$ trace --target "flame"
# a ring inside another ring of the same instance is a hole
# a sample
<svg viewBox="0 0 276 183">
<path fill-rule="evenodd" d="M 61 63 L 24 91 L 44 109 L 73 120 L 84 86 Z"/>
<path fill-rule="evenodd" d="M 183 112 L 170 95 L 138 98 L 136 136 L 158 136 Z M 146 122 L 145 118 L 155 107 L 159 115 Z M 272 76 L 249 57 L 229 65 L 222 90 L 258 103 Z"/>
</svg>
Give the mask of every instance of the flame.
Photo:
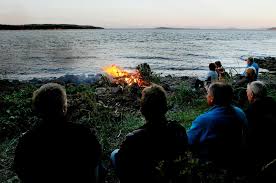
<svg viewBox="0 0 276 183">
<path fill-rule="evenodd" d="M 126 83 L 128 85 L 138 84 L 138 86 L 142 86 L 146 84 L 145 80 L 144 82 L 139 71 L 137 70 L 133 73 L 128 72 L 124 70 L 118 66 L 114 65 L 110 65 L 112 66 L 107 66 L 102 68 L 104 72 L 105 72 L 114 79 L 119 83 L 117 84 Z"/>
</svg>

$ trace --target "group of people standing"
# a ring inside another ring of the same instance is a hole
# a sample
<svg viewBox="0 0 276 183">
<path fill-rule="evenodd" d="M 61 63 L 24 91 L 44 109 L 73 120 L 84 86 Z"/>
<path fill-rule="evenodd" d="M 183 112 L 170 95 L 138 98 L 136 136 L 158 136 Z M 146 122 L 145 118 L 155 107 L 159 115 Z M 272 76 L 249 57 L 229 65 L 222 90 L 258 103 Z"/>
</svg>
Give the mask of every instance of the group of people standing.
<svg viewBox="0 0 276 183">
<path fill-rule="evenodd" d="M 142 182 L 169 182 L 175 176 L 172 170 L 174 160 L 189 150 L 202 162 L 213 162 L 215 166 L 235 172 L 255 175 L 262 167 L 276 158 L 276 136 L 274 132 L 276 125 L 276 116 L 274 111 L 276 104 L 267 94 L 266 85 L 260 81 L 252 81 L 247 86 L 247 95 L 250 105 L 246 112 L 232 104 L 233 93 L 232 86 L 223 82 L 212 82 L 207 91 L 207 102 L 210 107 L 208 111 L 197 117 L 188 131 L 177 122 L 166 120 L 166 112 L 168 111 L 166 93 L 164 89 L 158 85 L 149 86 L 142 91 L 140 110 L 145 119 L 145 124 L 136 130 L 128 134 L 120 146 L 111 153 L 111 162 L 121 183 Z M 102 151 L 101 146 L 93 131 L 79 124 L 74 124 L 66 121 L 67 103 L 66 91 L 60 84 L 49 83 L 42 86 L 34 92 L 32 100 L 34 110 L 43 120 L 36 125 L 21 137 L 17 146 L 14 160 L 15 170 L 19 178 L 24 182 L 103 182 L 103 169 L 100 159 Z M 155 169 L 159 162 L 164 160 L 169 165 L 163 176 L 156 176 Z"/>
</svg>

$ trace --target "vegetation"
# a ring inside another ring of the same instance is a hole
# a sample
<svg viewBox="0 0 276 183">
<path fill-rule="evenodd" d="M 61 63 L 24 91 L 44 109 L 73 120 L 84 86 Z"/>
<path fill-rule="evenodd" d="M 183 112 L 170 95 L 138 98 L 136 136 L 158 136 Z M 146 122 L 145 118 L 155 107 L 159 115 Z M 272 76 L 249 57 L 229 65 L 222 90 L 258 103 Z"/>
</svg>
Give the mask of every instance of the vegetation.
<svg viewBox="0 0 276 183">
<path fill-rule="evenodd" d="M 95 129 L 98 138 L 103 147 L 103 162 L 108 170 L 107 178 L 106 182 L 118 182 L 109 162 L 110 153 L 119 146 L 126 134 L 130 132 L 143 124 L 143 119 L 139 111 L 139 98 L 141 89 L 133 91 L 130 87 L 121 88 L 117 86 L 108 86 L 108 84 L 100 82 L 92 85 L 79 85 L 69 84 L 65 85 L 68 97 L 68 117 L 70 121 L 83 124 L 87 126 Z M 32 92 L 39 87 L 39 85 L 23 83 L 2 81 L 0 83 L 0 182 L 17 182 L 19 181 L 12 168 L 13 158 L 14 152 L 19 136 L 39 120 L 33 113 L 31 109 L 31 102 Z M 168 119 L 178 121 L 188 129 L 192 121 L 200 114 L 205 111 L 208 107 L 205 100 L 205 95 L 204 91 L 195 91 L 191 89 L 191 83 L 181 79 L 175 83 L 168 92 L 168 96 L 169 110 L 167 114 Z M 197 160 L 192 158 L 192 155 L 189 153 L 175 162 L 179 169 L 179 176 L 185 176 L 196 173 L 200 179 L 205 176 L 205 182 L 212 182 L 215 178 L 217 183 L 224 176 L 217 177 L 212 174 L 206 176 L 200 170 L 205 169 L 212 170 L 209 165 L 200 166 Z M 162 85 L 167 85 L 163 78 L 158 78 L 156 75 L 155 80 Z M 268 92 L 276 98 L 276 89 L 272 87 Z M 159 169 L 161 173 L 164 167 L 161 163 Z M 178 78 L 169 78 L 175 81 Z M 226 175 L 223 171 L 221 175 Z"/>
</svg>

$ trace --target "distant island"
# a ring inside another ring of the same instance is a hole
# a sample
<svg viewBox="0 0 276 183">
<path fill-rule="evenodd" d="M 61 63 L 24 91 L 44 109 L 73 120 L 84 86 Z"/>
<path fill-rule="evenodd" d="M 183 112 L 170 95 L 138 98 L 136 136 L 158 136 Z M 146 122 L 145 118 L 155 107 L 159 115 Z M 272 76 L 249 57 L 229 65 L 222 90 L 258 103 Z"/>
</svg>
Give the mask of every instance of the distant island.
<svg viewBox="0 0 276 183">
<path fill-rule="evenodd" d="M 16 25 L 8 25 L 0 24 L 0 30 L 49 30 L 66 29 L 105 29 L 101 27 L 90 26 L 88 25 L 83 25 L 65 24 L 34 24 Z"/>
<path fill-rule="evenodd" d="M 167 27 L 157 27 L 154 29 L 173 29 L 186 30 L 197 30 L 201 28 L 181 28 Z"/>
<path fill-rule="evenodd" d="M 276 27 L 271 27 L 273 28 L 269 28 L 268 30 L 276 30 Z"/>
</svg>

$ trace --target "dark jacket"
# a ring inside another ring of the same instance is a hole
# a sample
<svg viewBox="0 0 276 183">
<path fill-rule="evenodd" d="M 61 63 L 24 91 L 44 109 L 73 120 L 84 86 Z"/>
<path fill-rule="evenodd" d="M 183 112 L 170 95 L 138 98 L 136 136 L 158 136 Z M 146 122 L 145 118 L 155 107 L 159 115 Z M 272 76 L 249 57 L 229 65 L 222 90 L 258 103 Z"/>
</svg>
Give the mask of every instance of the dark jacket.
<svg viewBox="0 0 276 183">
<path fill-rule="evenodd" d="M 89 128 L 86 128 L 79 124 L 68 123 L 64 121 L 50 121 L 52 122 L 47 122 L 37 125 L 21 137 L 17 146 L 14 160 L 15 170 L 22 182 L 32 183 L 47 182 L 94 182 L 95 178 L 95 168 L 98 164 L 100 157 L 101 150 L 100 145 L 94 134 Z"/>
<path fill-rule="evenodd" d="M 167 122 L 160 124 L 155 124 L 157 125 L 147 123 L 138 129 L 129 134 L 121 145 L 120 149 L 116 157 L 116 162 L 118 165 L 119 172 L 118 173 L 122 182 L 160 182 L 165 181 L 165 176 L 169 176 L 169 172 L 165 175 L 163 175 L 163 181 L 159 180 L 160 172 L 156 169 L 160 164 L 163 160 L 163 163 L 172 163 L 177 157 L 185 152 L 187 148 L 187 137 L 185 128 L 178 124 L 174 122 Z M 171 167 L 168 169 L 172 170 Z"/>
<path fill-rule="evenodd" d="M 248 155 L 251 159 L 251 162 L 255 162 L 255 165 L 261 166 L 271 161 L 276 158 L 276 131 L 275 133 L 276 127 L 276 103 L 271 97 L 266 97 L 261 99 L 257 99 L 254 103 L 250 104 L 246 112 L 246 115 L 248 119 L 249 125 L 246 139 L 246 143 L 248 150 Z"/>
</svg>

